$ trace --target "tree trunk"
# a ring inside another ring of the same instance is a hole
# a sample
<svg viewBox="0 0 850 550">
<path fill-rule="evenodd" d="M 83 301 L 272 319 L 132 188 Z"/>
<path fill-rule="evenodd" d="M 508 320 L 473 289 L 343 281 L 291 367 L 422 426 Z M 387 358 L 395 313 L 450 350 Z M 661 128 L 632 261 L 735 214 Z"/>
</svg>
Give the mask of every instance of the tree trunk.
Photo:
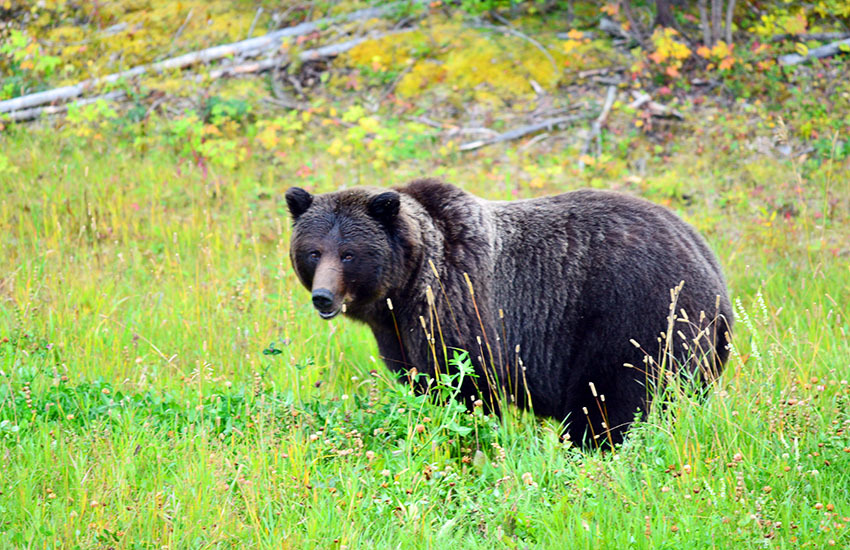
<svg viewBox="0 0 850 550">
<path fill-rule="evenodd" d="M 707 4 L 707 0 L 698 0 L 698 6 L 700 14 L 701 28 L 703 36 L 703 44 L 707 47 L 711 47 L 711 31 L 710 22 L 708 18 Z"/>
<path fill-rule="evenodd" d="M 622 6 L 624 14 L 629 24 L 629 33 L 639 44 L 642 48 L 646 49 L 646 43 L 644 37 L 644 31 L 640 24 L 639 20 L 635 16 L 631 8 L 630 0 L 623 0 Z"/>
<path fill-rule="evenodd" d="M 710 46 L 712 46 L 718 41 L 721 36 L 722 28 L 722 4 L 723 0 L 712 0 L 711 15 L 711 42 Z"/>
<path fill-rule="evenodd" d="M 734 13 L 735 5 L 735 0 L 727 0 L 727 7 L 725 27 L 725 39 L 728 44 L 732 45 L 732 25 Z"/>
<path fill-rule="evenodd" d="M 672 28 L 675 27 L 675 20 L 673 16 L 670 0 L 656 0 L 656 15 L 653 23 L 653 27 L 661 26 L 662 27 L 668 27 Z"/>
</svg>

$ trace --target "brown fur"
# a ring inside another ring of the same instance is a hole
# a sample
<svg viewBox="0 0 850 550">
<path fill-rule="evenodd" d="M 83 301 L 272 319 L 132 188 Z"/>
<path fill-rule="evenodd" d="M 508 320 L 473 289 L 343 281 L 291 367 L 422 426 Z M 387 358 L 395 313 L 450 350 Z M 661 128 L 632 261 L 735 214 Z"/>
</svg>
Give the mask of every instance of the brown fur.
<svg viewBox="0 0 850 550">
<path fill-rule="evenodd" d="M 661 361 L 663 351 L 658 334 L 667 331 L 671 289 L 684 282 L 675 307 L 688 315 L 675 322 L 672 369 L 715 376 L 728 356 L 726 335 L 733 318 L 721 269 L 702 237 L 669 210 L 641 199 L 611 192 L 582 190 L 551 197 L 509 202 L 483 200 L 437 180 L 423 179 L 393 191 L 359 188 L 314 196 L 294 187 L 286 195 L 295 221 L 290 256 L 301 282 L 313 292 L 316 307 L 331 316 L 345 304 L 346 315 L 370 325 L 387 366 L 402 375 L 411 367 L 431 375 L 446 367 L 453 348 L 467 350 L 478 375 L 478 382 L 467 381 L 462 393 L 470 400 L 479 394 L 498 411 L 496 392 L 537 413 L 567 420 L 573 439 L 595 434 L 618 441 L 638 410 L 647 408 L 648 386 L 658 376 L 659 364 L 644 364 L 646 355 Z M 677 330 L 687 337 L 690 351 L 698 347 L 705 363 L 682 345 Z M 591 382 L 605 398 L 604 408 L 591 391 Z M 473 300 L 465 273 L 475 290 Z"/>
</svg>

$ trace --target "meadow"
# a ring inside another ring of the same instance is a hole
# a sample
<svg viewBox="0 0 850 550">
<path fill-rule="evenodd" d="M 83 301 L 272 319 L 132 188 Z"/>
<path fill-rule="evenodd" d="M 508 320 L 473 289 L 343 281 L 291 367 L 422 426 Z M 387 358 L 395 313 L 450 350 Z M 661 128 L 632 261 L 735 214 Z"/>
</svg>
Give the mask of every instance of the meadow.
<svg viewBox="0 0 850 550">
<path fill-rule="evenodd" d="M 849 93 L 812 80 L 812 91 L 782 100 L 687 102 L 685 120 L 647 129 L 626 101 L 617 100 L 598 152 L 577 167 L 583 142 L 554 131 L 545 139 L 510 142 L 463 153 L 457 135 L 446 136 L 421 121 L 443 92 L 405 100 L 412 105 L 364 109 L 354 91 L 298 111 L 274 112 L 251 99 L 268 84 L 261 81 L 206 82 L 196 112 L 152 111 L 142 118 L 101 103 L 59 119 L 4 127 L 0 143 L 0 548 L 849 548 L 850 544 L 850 208 L 848 121 L 839 108 L 818 111 L 819 98 Z M 670 207 L 707 237 L 727 276 L 736 315 L 732 359 L 704 401 L 683 394 L 639 422 L 621 448 L 581 450 L 561 438 L 558 422 L 511 409 L 500 420 L 451 402 L 443 407 L 394 380 L 382 363 L 369 330 L 343 318 L 320 320 L 288 262 L 290 220 L 282 193 L 293 184 L 319 192 L 352 185 L 394 186 L 424 175 L 439 176 L 485 198 L 517 199 L 591 186 L 630 192 Z M 361 74 L 366 89 L 393 81 L 371 63 Z M 814 119 L 816 135 L 798 129 Z"/>
</svg>

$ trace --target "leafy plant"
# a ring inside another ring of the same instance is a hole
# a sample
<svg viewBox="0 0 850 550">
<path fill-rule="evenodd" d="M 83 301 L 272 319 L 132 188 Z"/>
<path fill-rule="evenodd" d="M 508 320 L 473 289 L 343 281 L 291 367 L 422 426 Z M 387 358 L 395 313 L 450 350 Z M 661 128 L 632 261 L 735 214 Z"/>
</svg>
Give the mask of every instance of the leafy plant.
<svg viewBox="0 0 850 550">
<path fill-rule="evenodd" d="M 60 57 L 43 53 L 38 43 L 31 40 L 28 35 L 17 29 L 11 29 L 7 38 L 0 46 L 0 67 L 7 75 L 0 90 L 0 99 L 13 97 L 43 86 L 43 81 L 50 78 L 62 61 Z"/>
</svg>

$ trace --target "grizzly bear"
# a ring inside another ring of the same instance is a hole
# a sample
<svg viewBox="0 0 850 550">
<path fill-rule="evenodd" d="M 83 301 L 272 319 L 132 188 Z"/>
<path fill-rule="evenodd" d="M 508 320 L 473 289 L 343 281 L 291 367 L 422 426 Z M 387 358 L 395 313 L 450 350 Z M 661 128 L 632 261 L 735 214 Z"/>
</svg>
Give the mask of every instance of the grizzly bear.
<svg viewBox="0 0 850 550">
<path fill-rule="evenodd" d="M 727 358 L 732 312 L 721 268 L 703 238 L 670 210 L 645 200 L 613 192 L 585 189 L 549 197 L 510 201 L 487 201 L 435 179 L 420 179 L 396 189 L 354 188 L 315 196 L 298 187 L 288 189 L 285 196 L 293 221 L 290 255 L 297 277 L 312 294 L 312 302 L 322 319 L 331 319 L 340 312 L 371 327 L 386 366 L 400 375 L 457 371 L 453 350 L 467 350 L 476 376 L 466 377 L 461 389 L 463 397 L 498 414 L 505 400 L 566 422 L 567 435 L 579 442 L 619 442 L 639 411 L 647 412 L 654 389 L 666 383 L 675 372 L 703 384 L 716 376 Z"/>
</svg>

